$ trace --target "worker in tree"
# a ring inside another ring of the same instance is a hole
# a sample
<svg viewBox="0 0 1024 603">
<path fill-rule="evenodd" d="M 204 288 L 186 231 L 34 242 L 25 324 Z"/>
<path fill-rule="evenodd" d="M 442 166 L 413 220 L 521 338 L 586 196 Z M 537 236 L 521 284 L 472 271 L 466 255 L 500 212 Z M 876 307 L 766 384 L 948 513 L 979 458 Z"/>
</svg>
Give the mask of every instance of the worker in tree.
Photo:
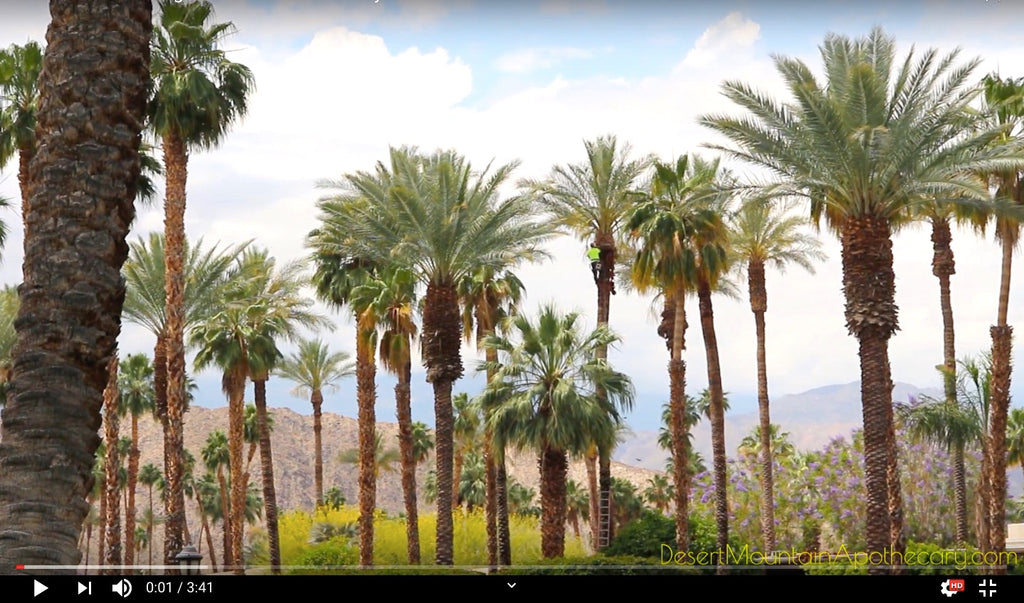
<svg viewBox="0 0 1024 603">
<path fill-rule="evenodd" d="M 590 261 L 592 271 L 595 284 L 598 282 L 601 268 L 601 251 L 597 246 L 596 242 L 592 243 L 587 252 L 587 256 Z"/>
</svg>

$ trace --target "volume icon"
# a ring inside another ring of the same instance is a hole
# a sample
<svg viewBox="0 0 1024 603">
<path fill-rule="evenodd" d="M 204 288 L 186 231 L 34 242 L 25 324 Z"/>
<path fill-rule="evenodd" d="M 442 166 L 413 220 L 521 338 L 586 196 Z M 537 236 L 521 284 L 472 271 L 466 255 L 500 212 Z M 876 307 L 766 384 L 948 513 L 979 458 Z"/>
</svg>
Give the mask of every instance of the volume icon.
<svg viewBox="0 0 1024 603">
<path fill-rule="evenodd" d="M 127 579 L 123 579 L 116 583 L 112 587 L 112 591 L 122 596 L 122 598 L 126 598 L 130 595 L 132 591 L 132 587 L 130 583 Z"/>
</svg>

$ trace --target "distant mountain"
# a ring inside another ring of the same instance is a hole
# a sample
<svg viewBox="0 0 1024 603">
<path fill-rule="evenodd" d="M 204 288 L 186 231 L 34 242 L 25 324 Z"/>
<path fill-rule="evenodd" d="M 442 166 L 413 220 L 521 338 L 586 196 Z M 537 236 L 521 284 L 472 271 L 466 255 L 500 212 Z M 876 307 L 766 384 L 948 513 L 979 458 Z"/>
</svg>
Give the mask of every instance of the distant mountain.
<svg viewBox="0 0 1024 603">
<path fill-rule="evenodd" d="M 849 436 L 852 431 L 862 426 L 860 381 L 846 384 L 824 386 L 801 393 L 781 396 L 770 401 L 771 421 L 790 434 L 790 439 L 798 449 L 811 450 L 820 448 L 833 438 Z M 657 431 L 638 431 L 629 436 L 616 450 L 615 459 L 658 470 L 663 470 L 667 454 L 657 446 Z M 758 415 L 756 411 L 726 414 L 726 453 L 732 456 L 742 439 L 758 425 Z M 924 395 L 940 397 L 943 392 L 935 388 L 922 389 L 906 383 L 896 383 L 893 392 L 893 400 L 905 403 L 909 398 Z M 695 427 L 694 446 L 705 459 L 711 460 L 710 424 L 705 418 Z"/>
</svg>

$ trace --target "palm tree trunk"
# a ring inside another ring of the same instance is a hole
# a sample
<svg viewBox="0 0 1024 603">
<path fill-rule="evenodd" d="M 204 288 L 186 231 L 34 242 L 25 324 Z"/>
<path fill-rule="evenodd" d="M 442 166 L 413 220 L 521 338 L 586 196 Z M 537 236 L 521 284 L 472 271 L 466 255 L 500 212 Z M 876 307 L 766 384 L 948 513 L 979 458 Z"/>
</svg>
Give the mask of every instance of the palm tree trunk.
<svg viewBox="0 0 1024 603">
<path fill-rule="evenodd" d="M 767 308 L 767 297 L 764 261 L 753 259 L 748 262 L 748 284 L 751 308 L 754 315 L 757 345 L 758 407 L 759 411 L 760 441 L 759 457 L 761 468 L 760 480 L 762 489 L 760 507 L 762 538 L 765 552 L 769 553 L 775 550 L 773 459 L 773 452 L 771 448 L 771 425 L 767 378 L 766 354 L 765 315 Z"/>
<path fill-rule="evenodd" d="M 677 291 L 672 295 L 674 307 L 671 336 L 671 357 L 669 365 L 670 389 L 670 421 L 673 468 L 676 543 L 678 551 L 689 551 L 689 490 L 690 486 L 689 465 L 689 439 L 686 418 L 685 372 L 686 364 L 682 357 L 682 351 L 685 346 L 685 296 L 683 291 Z"/>
<path fill-rule="evenodd" d="M 280 552 L 276 493 L 273 468 L 273 459 L 267 409 L 266 390 L 266 379 L 254 380 L 254 398 L 257 414 L 261 468 L 264 504 L 264 512 L 268 537 L 269 552 L 272 574 L 280 574 L 281 557 Z"/>
<path fill-rule="evenodd" d="M 128 459 L 127 492 L 126 498 L 127 504 L 125 519 L 125 546 L 124 565 L 129 566 L 134 565 L 135 541 L 136 489 L 139 467 L 138 428 L 138 417 L 133 413 L 131 417 L 131 423 L 132 443 Z M 133 572 L 130 567 L 125 569 L 124 573 L 129 575 Z"/>
<path fill-rule="evenodd" d="M 512 562 L 509 520 L 507 483 L 507 475 L 503 449 L 495 450 L 496 478 L 497 516 L 496 518 L 498 535 L 498 560 L 500 566 L 511 566 Z"/>
<path fill-rule="evenodd" d="M 14 568 L 16 564 L 77 565 L 81 557 L 77 541 L 89 508 L 87 501 L 99 435 L 101 410 L 109 362 L 115 351 L 125 290 L 120 271 L 129 251 L 125 241 L 134 213 L 134 187 L 140 168 L 138 151 L 144 122 L 152 19 L 150 0 L 99 3 L 76 0 L 51 0 L 46 53 L 38 87 L 37 152 L 29 164 L 27 226 L 30 236 L 26 238 L 12 377 L 4 411 L 0 450 L 0 568 Z"/>
<path fill-rule="evenodd" d="M 540 471 L 541 507 L 542 511 L 541 524 L 541 549 L 544 558 L 563 557 L 566 516 L 566 481 L 568 465 L 566 452 L 545 445 L 539 456 L 538 462 Z"/>
<path fill-rule="evenodd" d="M 705 280 L 699 284 L 698 293 L 700 317 L 707 361 L 710 401 L 710 418 L 712 435 L 714 484 L 715 488 L 715 515 L 717 531 L 717 549 L 724 551 L 728 541 L 728 514 L 726 460 L 724 424 L 724 394 L 721 378 L 721 370 L 718 352 L 710 285 Z M 718 566 L 718 573 L 724 572 L 724 564 Z"/>
<path fill-rule="evenodd" d="M 106 445 L 105 470 L 105 492 L 107 515 L 104 525 L 104 532 L 106 543 L 106 557 L 102 560 L 106 565 L 117 566 L 121 564 L 120 492 L 118 485 L 118 471 L 121 465 L 118 451 L 119 430 L 117 374 L 118 360 L 115 347 L 115 352 L 108 365 L 108 382 L 103 394 L 104 402 L 104 430 Z M 111 569 L 106 572 L 112 575 L 121 573 L 119 569 Z"/>
<path fill-rule="evenodd" d="M 843 281 L 847 329 L 858 339 L 861 370 L 861 386 L 864 445 L 867 520 L 866 533 L 868 554 L 882 555 L 891 544 L 892 515 L 889 508 L 890 436 L 892 417 L 891 381 L 888 357 L 888 340 L 898 328 L 890 226 L 885 219 L 862 216 L 848 219 L 841 226 Z M 884 574 L 886 568 L 873 564 L 869 568 L 870 574 Z"/>
<path fill-rule="evenodd" d="M 357 386 L 359 459 L 359 501 L 360 565 L 364 567 L 373 566 L 374 516 L 376 488 L 375 423 L 375 404 L 376 400 L 375 383 L 376 366 L 374 360 L 375 350 L 368 333 L 370 328 L 363 324 L 360 318 L 357 330 L 357 366 L 356 370 Z"/>
<path fill-rule="evenodd" d="M 100 503 L 98 521 L 99 530 L 97 540 L 98 540 L 97 563 L 103 564 L 105 557 L 105 530 L 107 510 L 106 485 L 107 483 L 105 471 L 104 471 L 100 488 L 100 496 L 99 494 Z"/>
<path fill-rule="evenodd" d="M 407 549 L 409 565 L 416 565 L 420 564 L 420 553 L 416 483 L 416 460 L 413 453 L 413 445 L 410 384 L 411 378 L 411 362 L 404 360 L 399 370 L 399 378 L 395 387 L 396 411 L 399 428 L 399 443 L 402 466 L 402 481 L 404 504 L 406 515 Z"/>
<path fill-rule="evenodd" d="M 217 473 L 221 500 L 223 536 L 223 543 L 224 569 L 227 570 L 236 564 L 232 549 L 233 538 L 232 537 L 233 529 L 230 508 L 230 488 L 224 475 L 222 467 L 218 467 Z"/>
<path fill-rule="evenodd" d="M 454 381 L 462 376 L 463 368 L 460 354 L 462 321 L 459 312 L 458 297 L 455 287 L 451 283 L 439 284 L 431 282 L 427 287 L 423 320 L 422 347 L 427 379 L 433 386 L 435 410 L 435 445 L 437 490 L 436 563 L 440 565 L 452 565 L 453 559 L 452 483 L 453 463 L 453 413 L 451 394 Z"/>
<path fill-rule="evenodd" d="M 600 525 L 599 499 L 600 493 L 598 485 L 597 464 L 597 449 L 596 444 L 592 444 L 585 453 L 584 457 L 584 461 L 587 473 L 587 482 L 589 495 L 591 540 L 590 541 L 592 550 L 597 551 Z"/>
<path fill-rule="evenodd" d="M 167 431 L 165 447 L 166 509 L 164 561 L 169 565 L 174 563 L 173 558 L 185 544 L 183 477 L 181 462 L 184 453 L 183 436 L 183 421 L 185 397 L 184 302 L 184 255 L 187 166 L 187 149 L 182 136 L 173 129 L 162 137 L 166 182 L 165 215 L 165 293 L 167 389 Z"/>
<path fill-rule="evenodd" d="M 322 435 L 322 410 L 323 396 L 321 390 L 316 389 L 312 391 L 311 400 L 313 411 L 314 443 L 315 453 L 315 493 L 316 499 L 315 510 L 324 504 L 323 483 Z"/>
<path fill-rule="evenodd" d="M 1012 365 L 1010 359 L 1012 348 L 1012 327 L 1005 324 L 991 327 L 990 332 L 993 341 L 990 415 L 990 431 L 987 438 L 989 451 L 989 475 L 988 479 L 989 497 L 989 551 L 1004 552 L 1006 534 L 1005 503 L 1007 495 L 1006 462 L 1006 434 Z M 995 573 L 1004 573 L 1000 569 Z"/>
<path fill-rule="evenodd" d="M 887 502 L 889 513 L 889 545 L 894 559 L 890 574 L 899 575 L 903 573 L 903 564 L 896 564 L 895 561 L 904 558 L 906 550 L 906 536 L 904 528 L 904 523 L 900 475 L 898 457 L 898 443 L 896 437 L 894 415 L 891 395 L 893 388 L 891 373 L 887 370 L 885 377 L 889 393 L 889 399 L 885 407 L 887 415 L 887 432 L 886 436 L 887 450 L 887 466 L 886 470 L 887 488 Z M 890 367 L 887 353 L 885 366 Z"/>
<path fill-rule="evenodd" d="M 597 519 L 598 532 L 596 548 L 602 551 L 611 541 L 613 526 L 612 518 L 614 514 L 611 486 L 610 463 L 611 450 L 606 448 L 609 443 L 598 443 L 598 465 L 599 469 Z M 601 250 L 601 268 L 597 283 L 598 305 L 598 313 L 597 322 L 599 326 L 609 324 L 611 294 L 614 290 L 614 271 L 616 252 L 614 241 L 609 234 L 599 234 L 596 238 L 597 245 Z M 601 344 L 595 351 L 595 357 L 607 361 L 607 346 Z M 597 388 L 596 395 L 603 404 L 606 395 L 602 388 Z"/>
<path fill-rule="evenodd" d="M 459 488 L 461 480 L 462 467 L 464 460 L 463 449 L 459 446 L 453 446 L 453 466 L 452 489 L 452 504 L 456 507 L 461 506 L 461 499 L 459 495 Z"/>
<path fill-rule="evenodd" d="M 225 389 L 229 394 L 229 469 L 231 493 L 230 497 L 231 537 L 230 547 L 234 573 L 244 575 L 242 547 L 244 538 L 246 491 L 243 464 L 244 418 L 244 390 L 246 379 L 245 369 L 236 367 L 224 375 Z M 248 356 L 243 352 L 243 358 Z"/>
<path fill-rule="evenodd" d="M 201 528 L 205 533 L 209 552 L 211 569 L 212 573 L 217 573 L 217 566 L 216 555 L 207 513 L 203 505 L 201 496 L 198 487 L 195 491 L 196 502 L 201 520 Z"/>
<path fill-rule="evenodd" d="M 933 243 L 933 258 L 932 262 L 933 274 L 939 279 L 940 293 L 940 305 L 943 323 L 944 394 L 947 404 L 957 405 L 956 390 L 955 338 L 954 319 L 951 304 L 950 278 L 955 272 L 955 263 L 951 243 L 951 230 L 948 218 L 933 217 L 931 239 Z M 954 477 L 954 500 L 957 543 L 961 546 L 966 545 L 968 538 L 963 449 L 958 447 L 956 454 Z"/>
</svg>

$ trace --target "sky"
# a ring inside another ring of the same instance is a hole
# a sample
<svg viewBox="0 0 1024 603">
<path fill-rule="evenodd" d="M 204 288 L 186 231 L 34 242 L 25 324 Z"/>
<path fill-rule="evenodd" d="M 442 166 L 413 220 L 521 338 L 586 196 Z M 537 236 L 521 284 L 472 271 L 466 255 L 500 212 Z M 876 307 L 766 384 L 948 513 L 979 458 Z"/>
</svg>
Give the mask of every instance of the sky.
<svg viewBox="0 0 1024 603">
<path fill-rule="evenodd" d="M 820 74 L 819 45 L 829 32 L 858 38 L 878 24 L 896 38 L 899 53 L 960 49 L 959 61 L 981 60 L 973 75 L 1024 76 L 1024 39 L 1019 34 L 1024 4 L 1006 1 L 730 1 L 710 2 L 545 0 L 526 2 L 454 0 L 216 1 L 215 21 L 233 23 L 237 31 L 223 42 L 231 59 L 252 68 L 257 86 L 247 114 L 215 149 L 190 154 L 185 228 L 190 239 L 225 246 L 252 239 L 282 262 L 306 255 L 305 235 L 318 224 L 317 200 L 330 192 L 317 184 L 385 161 L 389 146 L 413 145 L 425 150 L 455 148 L 478 167 L 520 161 L 512 179 L 543 179 L 554 166 L 584 161 L 584 141 L 611 134 L 631 146 L 634 158 L 653 153 L 665 161 L 687 152 L 715 156 L 705 145 L 726 142 L 696 121 L 702 115 L 736 110 L 719 92 L 723 80 L 739 80 L 779 99 L 787 98 L 772 63 L 773 54 L 799 58 Z M 856 340 L 845 331 L 839 246 L 833 235 L 823 231 L 820 236 L 826 257 L 810 274 L 798 268 L 768 272 L 767 342 L 769 391 L 772 397 L 860 379 Z M 889 343 L 893 379 L 922 387 L 938 387 L 942 351 L 937 279 L 932 275 L 929 230 L 911 225 L 895 235 L 894 252 L 900 330 Z M 635 430 L 657 429 L 668 390 L 667 350 L 656 334 L 657 319 L 651 296 L 620 290 L 611 302 L 611 327 L 623 337 L 608 359 L 634 381 L 638 399 L 626 419 Z M 1000 250 L 992 238 L 957 229 L 952 242 L 958 269 L 951 283 L 958 355 L 981 353 L 990 347 L 989 327 L 996 319 Z M 566 235 L 550 243 L 551 260 L 518 271 L 527 291 L 524 312 L 552 301 L 559 309 L 579 311 L 594 325 L 597 300 L 582 242 Z M 741 276 L 739 298 L 715 297 L 715 316 L 724 383 L 734 413 L 750 411 L 757 405 L 754 322 Z M 22 242 L 15 161 L 0 172 L 0 194 L 15 201 L 0 217 L 11 227 L 0 266 L 0 284 L 21 281 Z M 49 19 L 45 2 L 6 3 L 0 26 L 0 46 L 43 39 Z M 694 395 L 707 386 L 705 353 L 696 319 L 687 333 L 687 391 Z M 349 316 L 318 306 L 334 320 L 336 329 L 319 333 L 335 350 L 353 352 L 354 333 Z M 433 424 L 432 392 L 419 365 L 413 371 L 413 418 Z M 269 404 L 311 414 L 309 399 L 290 395 L 291 383 L 275 378 L 268 383 Z M 326 397 L 325 410 L 355 417 L 355 382 L 350 378 Z M 197 374 L 197 405 L 218 406 L 225 404 L 215 369 Z M 127 323 L 119 340 L 120 353 L 152 353 L 153 335 Z M 130 240 L 162 229 L 162 201 L 139 209 Z M 474 395 L 482 387 L 475 348 L 462 350 L 467 374 L 454 388 Z M 394 421 L 393 379 L 379 372 L 377 418 Z M 1010 308 L 1010 323 L 1020 328 L 1024 277 L 1015 269 Z M 1024 399 L 1024 368 L 1019 361 L 1012 378 L 1015 399 Z M 746 166 L 725 161 L 740 177 L 751 174 Z M 1013 357 L 1022 359 L 1018 334 Z M 686 311 L 696 318 L 696 301 Z"/>
</svg>

